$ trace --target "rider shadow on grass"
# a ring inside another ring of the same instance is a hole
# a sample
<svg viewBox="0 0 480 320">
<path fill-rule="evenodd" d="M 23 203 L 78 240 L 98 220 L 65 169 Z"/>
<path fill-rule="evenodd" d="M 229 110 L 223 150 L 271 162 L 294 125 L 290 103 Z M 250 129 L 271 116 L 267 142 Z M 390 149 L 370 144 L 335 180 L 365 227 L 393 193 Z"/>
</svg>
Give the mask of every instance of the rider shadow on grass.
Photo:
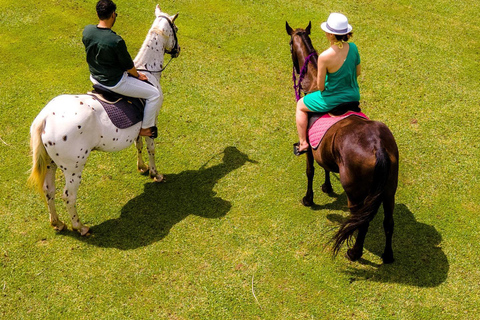
<svg viewBox="0 0 480 320">
<path fill-rule="evenodd" d="M 220 218 L 226 215 L 231 208 L 231 203 L 217 196 L 213 189 L 217 182 L 231 172 L 241 167 L 247 162 L 257 163 L 249 159 L 247 155 L 241 152 L 235 147 L 227 147 L 223 152 L 223 160 L 220 164 L 205 168 L 206 164 L 198 170 L 189 170 L 176 174 L 166 174 L 166 183 L 146 183 L 144 192 L 131 200 L 123 207 L 119 218 L 108 220 L 91 228 L 92 234 L 82 240 L 90 244 L 101 247 L 111 247 L 126 250 L 146 246 L 163 239 L 168 235 L 172 227 L 190 215 L 194 215 L 211 219 Z"/>
<path fill-rule="evenodd" d="M 437 287 L 447 279 L 449 268 L 449 262 L 441 247 L 442 236 L 434 227 L 417 221 L 413 213 L 403 204 L 395 204 L 394 216 L 395 226 L 393 238 L 394 264 L 377 264 L 362 258 L 357 262 L 350 264 L 346 272 L 350 277 L 350 282 L 359 281 L 373 281 L 387 283 L 396 283 L 420 287 Z M 381 256 L 384 248 L 385 238 L 383 227 L 383 209 L 380 208 L 375 218 L 370 224 L 364 247 L 364 252 L 368 251 L 377 256 Z M 328 209 L 333 210 L 341 210 L 348 213 L 347 199 L 346 194 L 331 194 L 335 198 L 334 202 L 324 205 L 314 205 L 311 209 L 318 210 Z M 345 220 L 345 215 L 335 214 L 327 214 L 328 220 L 339 225 Z M 372 268 L 357 268 L 355 264 L 362 264 Z M 339 253 L 338 258 L 342 258 Z"/>
</svg>

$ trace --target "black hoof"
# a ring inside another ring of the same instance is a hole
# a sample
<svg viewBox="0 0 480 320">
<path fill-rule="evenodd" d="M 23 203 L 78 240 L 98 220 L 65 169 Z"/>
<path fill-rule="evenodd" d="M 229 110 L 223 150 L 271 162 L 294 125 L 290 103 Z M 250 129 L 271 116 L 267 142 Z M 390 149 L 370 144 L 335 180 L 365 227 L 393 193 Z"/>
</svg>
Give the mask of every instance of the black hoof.
<svg viewBox="0 0 480 320">
<path fill-rule="evenodd" d="M 333 193 L 333 189 L 331 185 L 329 185 L 323 184 L 322 186 L 322 190 L 323 192 L 328 194 Z"/>
<path fill-rule="evenodd" d="M 382 259 L 384 264 L 390 264 L 394 262 L 396 260 L 393 258 L 393 254 L 382 254 Z"/>
<path fill-rule="evenodd" d="M 302 204 L 307 207 L 313 206 L 314 204 L 313 199 L 309 197 L 304 197 L 302 200 Z"/>
<path fill-rule="evenodd" d="M 359 254 L 357 253 L 352 249 L 348 249 L 346 255 L 347 259 L 349 259 L 351 261 L 356 261 L 360 259 L 363 253 L 361 251 Z"/>
</svg>

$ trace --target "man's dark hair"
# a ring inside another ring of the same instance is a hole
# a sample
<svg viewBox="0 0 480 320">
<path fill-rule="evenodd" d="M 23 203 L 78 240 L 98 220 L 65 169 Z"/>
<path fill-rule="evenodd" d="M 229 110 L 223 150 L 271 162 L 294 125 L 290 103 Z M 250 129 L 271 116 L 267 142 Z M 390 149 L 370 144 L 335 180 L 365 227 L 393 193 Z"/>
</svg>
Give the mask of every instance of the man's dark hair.
<svg viewBox="0 0 480 320">
<path fill-rule="evenodd" d="M 116 5 L 113 1 L 109 0 L 100 0 L 97 2 L 96 9 L 99 20 L 106 20 L 110 18 L 112 14 L 116 11 Z"/>
</svg>

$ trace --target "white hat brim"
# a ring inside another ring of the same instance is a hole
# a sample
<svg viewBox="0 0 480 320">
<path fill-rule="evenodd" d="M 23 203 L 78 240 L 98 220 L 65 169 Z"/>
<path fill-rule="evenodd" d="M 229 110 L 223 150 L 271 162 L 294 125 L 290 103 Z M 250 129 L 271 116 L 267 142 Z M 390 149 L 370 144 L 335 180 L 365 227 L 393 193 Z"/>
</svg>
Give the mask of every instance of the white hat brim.
<svg viewBox="0 0 480 320">
<path fill-rule="evenodd" d="M 321 29 L 326 32 L 329 33 L 337 35 L 344 35 L 349 33 L 352 31 L 353 27 L 349 24 L 348 25 L 346 32 L 344 30 L 340 31 L 329 28 L 327 22 L 323 22 L 321 25 Z"/>
</svg>

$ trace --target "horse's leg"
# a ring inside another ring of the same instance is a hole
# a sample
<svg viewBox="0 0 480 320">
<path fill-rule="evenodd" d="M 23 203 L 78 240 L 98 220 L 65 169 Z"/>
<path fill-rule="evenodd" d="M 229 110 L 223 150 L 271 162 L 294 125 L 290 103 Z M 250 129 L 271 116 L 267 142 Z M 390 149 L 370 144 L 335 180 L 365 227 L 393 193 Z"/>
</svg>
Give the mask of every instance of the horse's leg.
<svg viewBox="0 0 480 320">
<path fill-rule="evenodd" d="M 305 196 L 302 200 L 302 202 L 304 206 L 310 206 L 314 205 L 313 198 L 314 194 L 313 189 L 313 181 L 315 168 L 314 167 L 314 161 L 313 152 L 311 148 L 307 151 L 306 156 L 306 165 L 307 187 L 307 191 Z"/>
<path fill-rule="evenodd" d="M 81 173 L 83 168 L 83 164 L 80 168 L 75 168 L 78 170 L 72 170 L 68 171 L 64 170 L 65 181 L 65 185 L 64 192 L 62 196 L 66 204 L 67 210 L 69 212 L 72 223 L 72 228 L 77 231 L 83 236 L 87 234 L 89 230 L 89 227 L 85 226 L 81 223 L 77 213 L 76 205 L 76 201 L 78 189 L 80 185 L 81 179 Z"/>
<path fill-rule="evenodd" d="M 161 182 L 165 179 L 163 175 L 158 173 L 156 169 L 155 160 L 155 143 L 153 138 L 147 137 L 146 139 L 147 145 L 147 149 L 149 157 L 149 176 L 156 182 Z"/>
<path fill-rule="evenodd" d="M 333 190 L 330 179 L 330 172 L 325 169 L 325 181 L 323 185 L 322 186 L 322 191 L 325 193 L 332 193 L 333 191 Z"/>
<path fill-rule="evenodd" d="M 143 174 L 147 172 L 148 170 L 148 166 L 145 165 L 142 154 L 143 148 L 143 140 L 141 136 L 140 135 L 136 138 L 135 143 L 135 145 L 137 149 L 137 169 Z"/>
<path fill-rule="evenodd" d="M 393 263 L 394 261 L 392 245 L 392 239 L 394 227 L 393 212 L 395 203 L 394 196 L 390 196 L 385 199 L 383 203 L 384 213 L 384 218 L 383 225 L 385 233 L 386 239 L 386 243 L 384 252 L 382 255 L 383 262 L 386 264 Z"/>
<path fill-rule="evenodd" d="M 369 222 L 367 222 L 362 225 L 358 227 L 358 233 L 353 247 L 348 249 L 346 255 L 347 258 L 352 261 L 356 261 L 361 258 L 363 254 L 363 250 L 365 238 L 368 231 L 369 226 Z M 348 194 L 347 195 L 348 206 L 350 210 L 350 216 L 354 217 L 358 208 L 361 208 L 363 204 L 358 204 L 358 200 L 352 201 L 353 195 L 351 191 L 347 191 L 348 189 L 344 191 Z M 341 170 L 341 173 L 344 173 L 344 170 Z"/>
<path fill-rule="evenodd" d="M 54 228 L 55 230 L 60 231 L 64 229 L 66 225 L 60 220 L 56 211 L 55 202 L 55 192 L 56 188 L 55 183 L 55 176 L 57 168 L 56 162 L 51 161 L 47 168 L 47 172 L 45 178 L 43 187 L 45 194 L 49 210 L 50 219 L 50 223 Z"/>
<path fill-rule="evenodd" d="M 356 261 L 362 257 L 363 253 L 363 248 L 366 235 L 368 231 L 369 225 L 369 223 L 367 223 L 362 226 L 359 229 L 354 246 L 352 248 L 348 249 L 346 255 L 348 259 L 352 261 Z"/>
</svg>

